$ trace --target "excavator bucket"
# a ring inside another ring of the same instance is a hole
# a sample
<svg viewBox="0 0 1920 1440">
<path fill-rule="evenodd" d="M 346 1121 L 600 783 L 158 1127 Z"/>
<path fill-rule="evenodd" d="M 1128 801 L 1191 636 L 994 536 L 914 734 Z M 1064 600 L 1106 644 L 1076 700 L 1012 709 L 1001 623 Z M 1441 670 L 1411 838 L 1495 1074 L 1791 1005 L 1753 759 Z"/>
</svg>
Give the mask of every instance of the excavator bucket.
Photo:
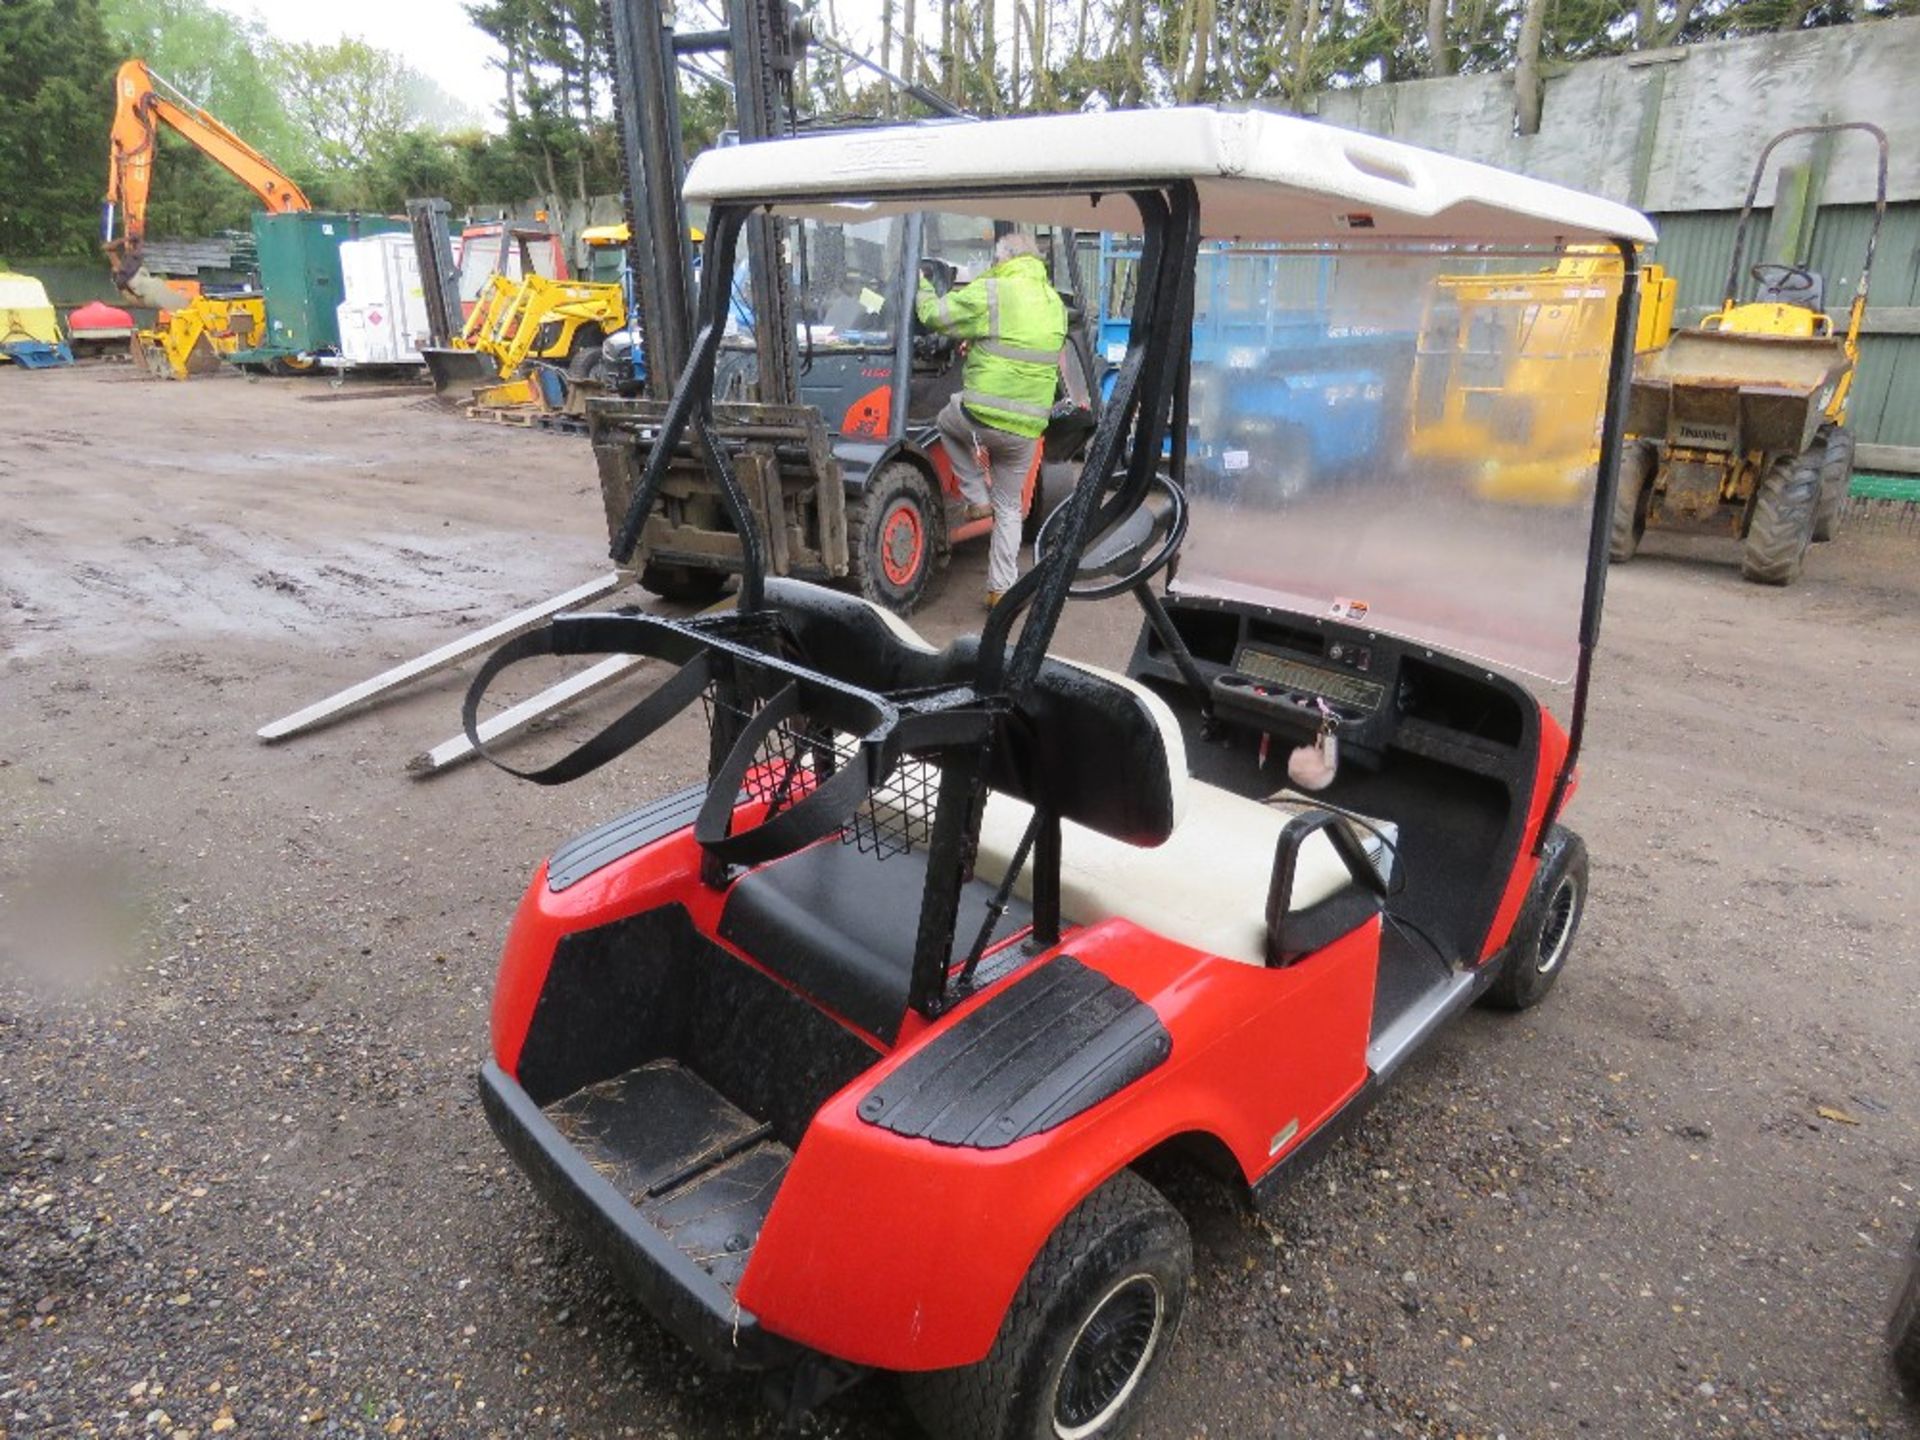
<svg viewBox="0 0 1920 1440">
<path fill-rule="evenodd" d="M 191 292 L 177 289 L 142 265 L 120 285 L 121 294 L 138 305 L 169 311 L 183 309 L 191 303 L 194 297 Z"/>
<path fill-rule="evenodd" d="M 449 347 L 424 347 L 421 352 L 432 377 L 437 395 L 466 399 L 479 387 L 492 384 L 500 380 L 497 362 L 485 352 Z"/>
</svg>

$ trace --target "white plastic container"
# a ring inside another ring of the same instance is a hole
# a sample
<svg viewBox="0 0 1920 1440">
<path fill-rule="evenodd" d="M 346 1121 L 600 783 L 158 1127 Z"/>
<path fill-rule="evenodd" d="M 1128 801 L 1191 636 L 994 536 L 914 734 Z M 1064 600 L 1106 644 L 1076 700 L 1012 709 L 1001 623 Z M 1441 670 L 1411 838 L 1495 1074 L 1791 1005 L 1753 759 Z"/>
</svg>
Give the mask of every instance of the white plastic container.
<svg viewBox="0 0 1920 1440">
<path fill-rule="evenodd" d="M 429 339 L 429 324 L 418 263 L 411 235 L 404 233 L 384 233 L 340 244 L 344 299 L 337 310 L 342 362 L 347 366 L 424 365 L 421 348 Z"/>
</svg>

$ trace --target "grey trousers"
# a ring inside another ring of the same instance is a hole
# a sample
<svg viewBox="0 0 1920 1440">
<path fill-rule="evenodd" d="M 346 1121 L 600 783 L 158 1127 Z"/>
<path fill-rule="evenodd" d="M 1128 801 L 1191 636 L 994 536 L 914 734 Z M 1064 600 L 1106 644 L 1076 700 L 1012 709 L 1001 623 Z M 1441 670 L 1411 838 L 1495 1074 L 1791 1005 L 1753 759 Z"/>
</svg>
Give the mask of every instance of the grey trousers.
<svg viewBox="0 0 1920 1440">
<path fill-rule="evenodd" d="M 974 505 L 991 503 L 994 515 L 989 554 L 988 589 L 999 593 L 1012 585 L 1019 575 L 1019 547 L 1022 528 L 1021 497 L 1039 440 L 1015 435 L 977 421 L 964 410 L 957 395 L 942 409 L 937 422 L 964 499 Z M 991 474 L 984 474 L 976 456 L 976 449 L 984 449 Z"/>
</svg>

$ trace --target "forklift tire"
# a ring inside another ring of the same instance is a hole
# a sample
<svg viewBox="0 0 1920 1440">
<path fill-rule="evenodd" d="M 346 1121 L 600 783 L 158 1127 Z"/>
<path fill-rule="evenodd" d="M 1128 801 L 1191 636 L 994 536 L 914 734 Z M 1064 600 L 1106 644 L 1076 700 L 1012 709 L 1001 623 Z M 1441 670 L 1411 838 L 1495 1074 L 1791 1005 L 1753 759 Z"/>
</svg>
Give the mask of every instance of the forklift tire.
<svg viewBox="0 0 1920 1440">
<path fill-rule="evenodd" d="M 1907 1268 L 1888 1330 L 1888 1342 L 1894 1369 L 1904 1389 L 1915 1399 L 1920 1399 L 1920 1231 L 1916 1233 L 1907 1253 Z"/>
<path fill-rule="evenodd" d="M 923 597 L 936 570 L 945 564 L 947 549 L 941 510 L 932 482 L 911 462 L 897 461 L 884 467 L 873 477 L 862 495 L 847 506 L 847 526 L 853 575 L 863 596 L 897 613 L 908 615 Z"/>
<path fill-rule="evenodd" d="M 987 1357 L 974 1366 L 901 1376 L 908 1405 L 934 1440 L 1107 1440 L 1130 1432 L 1137 1420 L 1141 1401 L 1167 1354 L 1181 1318 L 1192 1278 L 1191 1243 L 1184 1220 L 1154 1187 L 1131 1170 L 1122 1170 L 1074 1208 L 1042 1248 L 1016 1294 Z"/>
<path fill-rule="evenodd" d="M 1820 490 L 1815 512 L 1812 537 L 1816 543 L 1831 541 L 1836 537 L 1841 527 L 1847 504 L 1855 462 L 1855 442 L 1851 431 L 1843 426 L 1834 426 L 1826 432 L 1826 443 L 1821 470 Z"/>
<path fill-rule="evenodd" d="M 679 565 L 650 563 L 643 567 L 639 580 L 640 587 L 652 594 L 675 603 L 705 604 L 717 599 L 725 589 L 729 577 L 726 572 Z"/>
<path fill-rule="evenodd" d="M 1798 456 L 1781 456 L 1770 465 L 1757 486 L 1742 558 L 1742 576 L 1753 583 L 1784 586 L 1793 583 L 1800 575 L 1813 535 L 1815 511 L 1821 488 L 1821 452 L 1810 451 Z"/>
<path fill-rule="evenodd" d="M 1642 441 L 1629 444 L 1622 453 L 1612 516 L 1608 559 L 1610 563 L 1623 563 L 1633 558 L 1644 535 L 1658 466 L 1657 451 L 1651 443 Z"/>
<path fill-rule="evenodd" d="M 1481 999 L 1490 1008 L 1518 1011 L 1537 1005 L 1555 984 L 1573 947 L 1585 908 L 1589 877 L 1588 854 L 1582 838 L 1557 824 L 1550 828 L 1533 881 L 1500 961 L 1498 974 Z"/>
</svg>

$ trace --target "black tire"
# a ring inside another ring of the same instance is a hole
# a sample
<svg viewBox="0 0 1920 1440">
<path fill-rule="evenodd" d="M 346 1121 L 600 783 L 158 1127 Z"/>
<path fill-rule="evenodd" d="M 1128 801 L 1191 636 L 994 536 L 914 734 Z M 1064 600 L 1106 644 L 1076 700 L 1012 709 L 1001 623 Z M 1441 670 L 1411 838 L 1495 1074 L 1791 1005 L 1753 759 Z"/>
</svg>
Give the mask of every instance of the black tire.
<svg viewBox="0 0 1920 1440">
<path fill-rule="evenodd" d="M 863 596 L 900 614 L 909 614 L 926 595 L 933 576 L 946 564 L 947 548 L 943 512 L 930 479 L 912 462 L 897 461 L 886 466 L 870 480 L 863 495 L 848 504 L 847 519 L 851 576 Z"/>
<path fill-rule="evenodd" d="M 1014 1297 L 991 1351 L 978 1365 L 901 1377 L 908 1404 L 927 1432 L 938 1440 L 1107 1440 L 1128 1433 L 1177 1331 L 1192 1278 L 1191 1245 L 1185 1222 L 1155 1188 L 1132 1171 L 1122 1171 L 1086 1198 L 1062 1223 L 1043 1247 Z"/>
<path fill-rule="evenodd" d="M 1550 828 L 1536 873 L 1501 959 L 1498 975 L 1483 995 L 1483 1002 L 1491 1008 L 1520 1011 L 1540 1003 L 1556 982 L 1574 945 L 1588 895 L 1589 863 L 1584 841 L 1572 831 L 1555 824 Z"/>
<path fill-rule="evenodd" d="M 1888 1340 L 1893 1366 L 1907 1392 L 1916 1399 L 1920 1399 L 1920 1232 L 1917 1232 L 1908 1253 L 1906 1272 L 1888 1328 Z"/>
<path fill-rule="evenodd" d="M 1771 464 L 1758 482 L 1742 557 L 1742 575 L 1753 583 L 1785 586 L 1794 582 L 1800 575 L 1812 539 L 1815 511 L 1820 492 L 1822 450 L 1811 450 L 1799 456 L 1781 456 Z"/>
<path fill-rule="evenodd" d="M 676 603 L 705 604 L 717 599 L 724 591 L 730 577 L 726 572 L 681 565 L 648 562 L 642 569 L 638 584 L 650 593 Z"/>
<path fill-rule="evenodd" d="M 1826 441 L 1820 476 L 1820 489 L 1814 517 L 1812 538 L 1816 543 L 1834 540 L 1843 524 L 1855 462 L 1855 442 L 1852 432 L 1844 426 L 1834 426 L 1825 432 Z"/>
<path fill-rule="evenodd" d="M 569 359 L 567 365 L 567 375 L 571 381 L 584 381 L 595 378 L 595 370 L 600 367 L 602 356 L 602 347 L 597 344 L 576 347 Z"/>
<path fill-rule="evenodd" d="M 1635 555 L 1645 532 L 1658 464 L 1657 449 L 1648 441 L 1628 443 L 1622 455 L 1612 516 L 1608 559 L 1610 563 L 1624 563 Z"/>
</svg>

